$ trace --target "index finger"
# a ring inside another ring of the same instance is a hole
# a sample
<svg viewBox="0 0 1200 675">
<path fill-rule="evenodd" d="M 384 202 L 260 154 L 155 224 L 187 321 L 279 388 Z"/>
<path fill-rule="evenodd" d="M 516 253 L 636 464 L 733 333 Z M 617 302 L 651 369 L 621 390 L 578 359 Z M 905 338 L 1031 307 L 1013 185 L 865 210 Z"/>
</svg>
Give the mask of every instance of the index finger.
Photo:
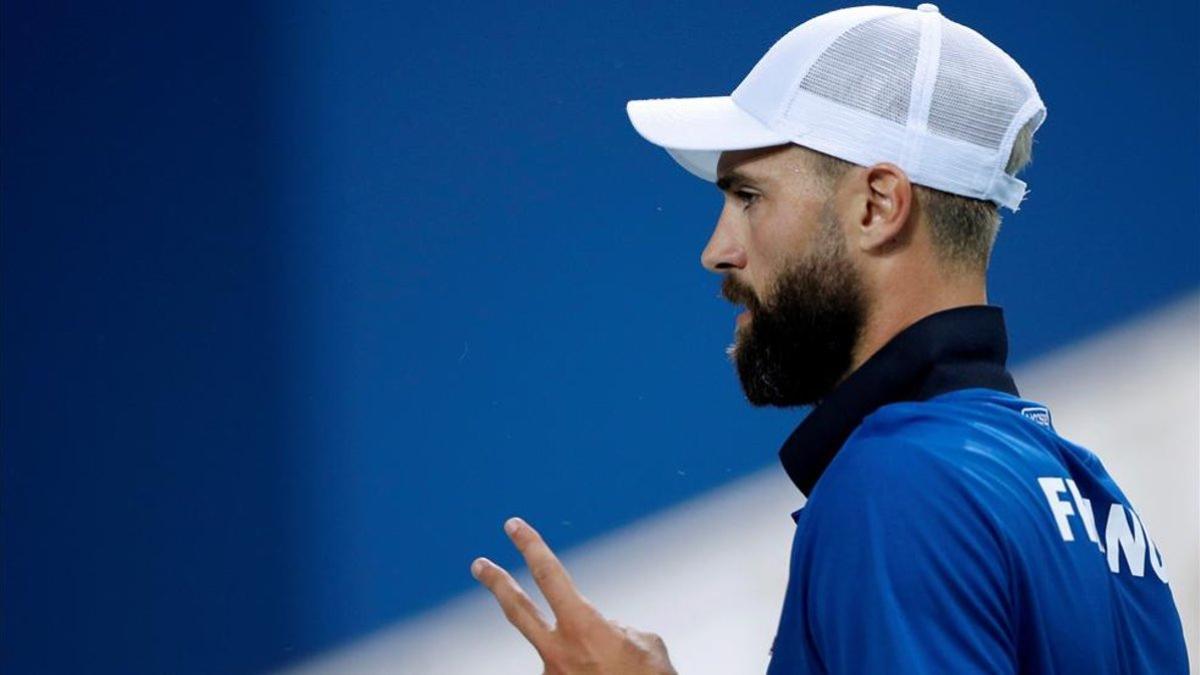
<svg viewBox="0 0 1200 675">
<path fill-rule="evenodd" d="M 523 556 L 533 578 L 560 622 L 565 618 L 576 618 L 580 616 L 593 614 L 595 611 L 577 590 L 563 565 L 534 528 L 521 519 L 513 517 L 505 523 L 505 531 Z"/>
<path fill-rule="evenodd" d="M 533 602 L 506 570 L 485 558 L 478 558 L 471 564 L 471 573 L 478 580 L 494 595 L 509 622 L 520 631 L 540 654 L 545 647 L 551 629 Z"/>
</svg>

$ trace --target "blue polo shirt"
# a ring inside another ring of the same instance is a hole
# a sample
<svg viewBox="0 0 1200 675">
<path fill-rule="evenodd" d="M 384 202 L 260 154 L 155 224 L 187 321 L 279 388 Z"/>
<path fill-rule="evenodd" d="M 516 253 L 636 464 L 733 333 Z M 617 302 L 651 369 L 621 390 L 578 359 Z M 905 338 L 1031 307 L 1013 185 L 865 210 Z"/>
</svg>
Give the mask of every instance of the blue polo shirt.
<svg viewBox="0 0 1200 675">
<path fill-rule="evenodd" d="M 1169 588 L 1169 570 L 1150 530 L 1094 454 L 1056 434 L 1047 407 L 1020 397 L 1006 368 L 1007 338 L 1000 308 L 979 306 L 949 310 L 927 317 L 899 334 L 820 403 L 790 436 L 779 453 L 786 471 L 809 500 L 797 513 L 789 580 L 768 674 L 815 673 L 1188 673 L 1188 665 L 1181 623 Z"/>
</svg>

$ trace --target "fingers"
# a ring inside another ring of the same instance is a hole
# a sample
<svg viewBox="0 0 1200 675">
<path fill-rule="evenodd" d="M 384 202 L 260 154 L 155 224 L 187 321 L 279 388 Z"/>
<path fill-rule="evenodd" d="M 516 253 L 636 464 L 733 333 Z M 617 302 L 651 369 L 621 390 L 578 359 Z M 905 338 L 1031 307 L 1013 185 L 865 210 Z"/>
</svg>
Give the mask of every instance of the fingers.
<svg viewBox="0 0 1200 675">
<path fill-rule="evenodd" d="M 564 567 L 536 530 L 519 518 L 510 518 L 505 524 L 505 531 L 523 556 L 533 578 L 560 622 L 566 619 L 578 618 L 580 614 L 593 612 L 592 608 L 578 592 Z"/>
<path fill-rule="evenodd" d="M 508 572 L 485 558 L 478 558 L 471 564 L 471 572 L 496 598 L 509 622 L 520 631 L 540 653 L 543 649 L 551 629 L 533 602 Z"/>
</svg>

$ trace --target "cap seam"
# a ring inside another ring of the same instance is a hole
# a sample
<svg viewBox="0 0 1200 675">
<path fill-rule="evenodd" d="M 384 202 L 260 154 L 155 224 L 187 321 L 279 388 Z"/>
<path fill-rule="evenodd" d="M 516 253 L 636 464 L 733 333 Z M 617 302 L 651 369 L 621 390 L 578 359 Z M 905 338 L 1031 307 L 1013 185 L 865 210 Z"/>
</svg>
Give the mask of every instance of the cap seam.
<svg viewBox="0 0 1200 675">
<path fill-rule="evenodd" d="M 916 65 L 910 98 L 906 132 L 907 139 L 901 168 L 908 172 L 914 169 L 913 164 L 924 157 L 925 135 L 928 131 L 928 117 L 931 106 L 933 89 L 936 85 L 939 68 L 942 37 L 941 24 L 941 17 L 939 13 L 918 11 L 921 29 Z"/>
</svg>

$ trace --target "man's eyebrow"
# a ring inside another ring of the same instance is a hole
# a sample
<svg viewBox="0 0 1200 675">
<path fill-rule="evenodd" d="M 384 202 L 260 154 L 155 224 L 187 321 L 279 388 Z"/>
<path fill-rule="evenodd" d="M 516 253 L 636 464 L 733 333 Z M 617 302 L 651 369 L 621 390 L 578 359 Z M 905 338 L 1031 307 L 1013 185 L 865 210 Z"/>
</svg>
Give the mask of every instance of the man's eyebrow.
<svg viewBox="0 0 1200 675">
<path fill-rule="evenodd" d="M 716 182 L 716 186 L 722 191 L 727 191 L 736 185 L 753 182 L 750 177 L 745 174 L 735 170 L 727 173 L 719 178 Z"/>
</svg>

